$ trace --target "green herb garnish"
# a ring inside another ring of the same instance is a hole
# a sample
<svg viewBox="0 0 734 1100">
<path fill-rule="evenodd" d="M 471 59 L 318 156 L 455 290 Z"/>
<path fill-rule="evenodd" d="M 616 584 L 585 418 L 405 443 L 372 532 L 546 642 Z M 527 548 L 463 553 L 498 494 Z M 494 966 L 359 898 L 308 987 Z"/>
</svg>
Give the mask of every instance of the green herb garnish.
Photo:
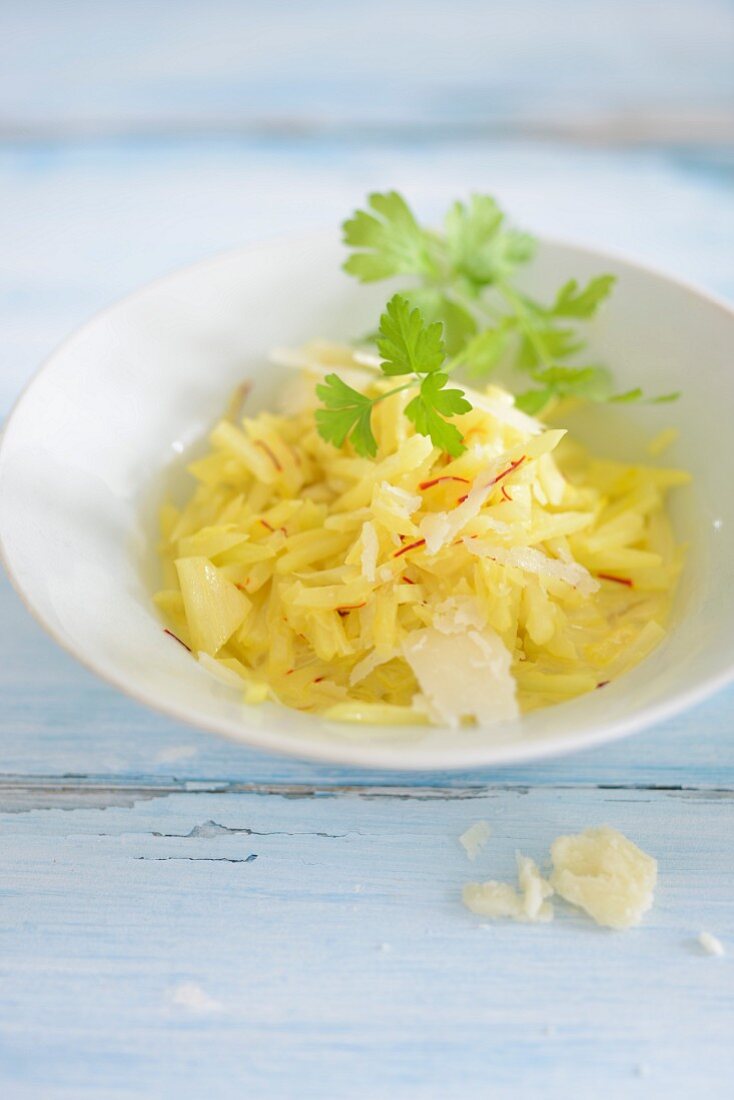
<svg viewBox="0 0 734 1100">
<path fill-rule="evenodd" d="M 372 399 L 344 383 L 337 374 L 330 374 L 315 389 L 324 406 L 316 411 L 316 423 L 321 437 L 339 447 L 348 438 L 358 454 L 373 457 L 378 447 L 371 429 L 372 406 L 396 393 L 418 385 L 418 393 L 405 407 L 405 414 L 414 424 L 419 433 L 430 437 L 435 445 L 455 457 L 465 450 L 459 430 L 447 421 L 447 417 L 470 411 L 471 405 L 459 389 L 445 389 L 449 374 L 439 369 L 445 364 L 446 354 L 440 321 L 425 325 L 420 310 L 411 307 L 405 298 L 397 294 L 388 303 L 380 321 L 377 343 L 383 375 L 389 377 L 410 376 L 410 380 Z"/>
<path fill-rule="evenodd" d="M 445 217 L 443 234 L 421 227 L 404 199 L 396 192 L 370 194 L 367 210 L 358 210 L 343 225 L 344 243 L 352 250 L 343 268 L 362 282 L 373 282 L 397 276 L 411 276 L 415 284 L 392 298 L 381 318 L 376 340 L 384 376 L 410 375 L 412 380 L 376 398 L 367 398 L 332 374 L 316 389 L 325 406 L 315 414 L 321 436 L 339 447 L 348 438 L 360 455 L 375 455 L 377 446 L 369 424 L 373 405 L 398 391 L 416 385 L 419 391 L 404 410 L 418 431 L 453 456 L 464 450 L 460 433 L 447 419 L 472 408 L 461 390 L 445 388 L 450 373 L 461 369 L 472 378 L 485 378 L 501 366 L 513 368 L 531 384 L 516 396 L 516 406 L 530 414 L 540 414 L 554 398 L 575 396 L 594 401 L 631 402 L 645 400 L 639 388 L 614 395 L 610 372 L 599 364 L 575 361 L 586 345 L 579 326 L 592 318 L 614 288 L 615 276 L 600 275 L 581 287 L 575 279 L 565 283 L 548 305 L 520 291 L 513 282 L 517 269 L 532 258 L 536 244 L 530 236 L 507 227 L 503 212 L 491 196 L 473 195 L 468 203 L 454 202 Z M 656 402 L 674 400 L 677 393 L 651 399 Z"/>
</svg>

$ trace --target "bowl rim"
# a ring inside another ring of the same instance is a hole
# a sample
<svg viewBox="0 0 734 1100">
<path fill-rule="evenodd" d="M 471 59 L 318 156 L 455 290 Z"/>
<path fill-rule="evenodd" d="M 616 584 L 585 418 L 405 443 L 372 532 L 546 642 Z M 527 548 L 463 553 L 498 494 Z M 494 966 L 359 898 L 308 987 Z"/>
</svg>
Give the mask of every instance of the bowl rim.
<svg viewBox="0 0 734 1100">
<path fill-rule="evenodd" d="M 556 735 L 549 744 L 533 739 L 510 739 L 502 742 L 478 741 L 476 747 L 461 746 L 461 760 L 456 759 L 456 749 L 431 747 L 430 761 L 414 743 L 379 741 L 373 743 L 334 739 L 307 739 L 295 745 L 293 735 L 243 724 L 243 735 L 234 732 L 227 720 L 193 716 L 173 701 L 161 701 L 88 656 L 83 649 L 62 636 L 43 616 L 17 576 L 5 544 L 0 520 L 0 561 L 23 606 L 52 640 L 89 671 L 133 701 L 200 732 L 214 733 L 237 745 L 292 758 L 384 771 L 415 772 L 457 772 L 546 760 L 620 740 L 693 707 L 734 681 L 734 661 L 722 671 L 705 678 L 673 699 L 635 711 L 626 719 L 599 724 L 580 741 L 578 734 Z M 337 236 L 333 230 L 316 229 L 307 233 L 274 235 L 218 252 L 170 269 L 102 307 L 60 341 L 43 360 L 19 392 L 0 428 L 0 482 L 6 453 L 12 442 L 13 421 L 30 393 L 53 367 L 58 356 L 101 320 L 167 282 L 245 254 L 296 245 L 321 244 Z M 570 238 L 538 233 L 535 238 L 543 244 L 577 252 L 602 263 L 609 261 L 641 271 L 702 300 L 734 322 L 734 306 L 714 292 L 614 248 L 598 248 Z"/>
</svg>

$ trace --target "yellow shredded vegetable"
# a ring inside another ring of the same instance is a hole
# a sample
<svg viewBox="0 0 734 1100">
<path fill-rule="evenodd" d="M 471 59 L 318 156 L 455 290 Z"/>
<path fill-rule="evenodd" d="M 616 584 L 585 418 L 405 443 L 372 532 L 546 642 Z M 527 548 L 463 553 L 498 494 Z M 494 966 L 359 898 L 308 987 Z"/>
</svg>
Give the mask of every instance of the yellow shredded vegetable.
<svg viewBox="0 0 734 1100">
<path fill-rule="evenodd" d="M 666 615 L 683 559 L 664 508 L 667 491 L 690 480 L 684 471 L 597 460 L 565 435 L 516 410 L 509 395 L 497 387 L 469 393 L 474 408 L 455 420 L 467 449 L 453 460 L 417 433 L 402 412 L 409 396 L 400 392 L 374 406 L 373 428 L 379 448 L 375 459 L 356 457 L 348 444 L 338 450 L 319 436 L 314 422 L 315 382 L 334 367 L 370 394 L 386 391 L 388 383 L 370 372 L 367 358 L 344 346 L 315 344 L 283 359 L 303 369 L 284 390 L 283 412 L 224 419 L 211 431 L 211 452 L 187 467 L 198 485 L 182 510 L 166 503 L 161 515 L 163 586 L 154 599 L 171 632 L 230 684 L 239 684 L 251 704 L 271 698 L 298 709 L 344 720 L 386 723 L 488 721 L 556 703 L 605 685 L 648 655 L 664 636 Z"/>
</svg>

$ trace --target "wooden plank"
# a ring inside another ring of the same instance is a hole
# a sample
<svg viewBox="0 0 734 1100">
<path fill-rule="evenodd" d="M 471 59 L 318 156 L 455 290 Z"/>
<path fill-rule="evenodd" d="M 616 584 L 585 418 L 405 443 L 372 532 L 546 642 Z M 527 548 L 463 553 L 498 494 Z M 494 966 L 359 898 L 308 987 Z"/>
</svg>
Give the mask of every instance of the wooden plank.
<svg viewBox="0 0 734 1100">
<path fill-rule="evenodd" d="M 731 691 L 643 736 L 577 757 L 493 773 L 407 777 L 312 765 L 255 754 L 156 716 L 100 684 L 44 637 L 2 579 L 0 599 L 0 1093 L 12 1100 L 238 1097 L 535 1097 L 729 1097 L 734 1071 L 731 1043 L 734 864 L 731 847 L 734 768 Z M 432 218 L 452 196 L 474 190 L 496 190 L 517 218 L 540 230 L 615 246 L 734 296 L 730 139 L 732 8 L 725 0 L 660 5 L 629 0 L 490 2 L 341 4 L 305 0 L 297 6 L 215 0 L 210 3 L 100 5 L 37 3 L 0 9 L 0 138 L 0 187 L 1 416 L 46 351 L 96 308 L 172 267 L 257 237 L 335 223 L 371 188 L 398 185 Z M 556 833 L 608 821 L 660 858 L 658 903 L 642 930 L 614 936 L 566 913 L 548 927 L 483 926 L 458 903 L 459 886 L 470 877 L 510 877 L 516 847 L 541 859 Z M 519 138 L 538 134 L 591 141 L 720 143 L 695 152 L 624 154 L 528 144 Z M 495 835 L 477 864 L 468 864 L 456 836 L 480 817 L 490 820 Z M 726 942 L 729 958 L 707 959 L 694 940 L 704 927 Z"/>
<path fill-rule="evenodd" d="M 323 799 L 263 798 L 250 794 L 179 793 L 124 805 L 1 812 L 2 971 L 0 1088 L 7 1097 L 141 1097 L 260 1096 L 445 1097 L 450 1095 L 535 1096 L 727 1096 L 734 1069 L 730 1027 L 734 996 L 730 958 L 706 958 L 694 940 L 705 927 L 734 949 L 733 796 L 696 793 L 537 789 L 525 792 L 489 789 L 481 798 L 419 797 L 410 789 Z M 661 861 L 657 904 L 640 930 L 612 934 L 564 911 L 547 927 L 483 922 L 461 908 L 458 891 L 472 877 L 511 877 L 515 848 L 542 860 L 556 834 L 605 821 L 619 827 Z M 476 864 L 469 863 L 456 839 L 470 821 L 488 819 L 494 834 Z"/>
<path fill-rule="evenodd" d="M 426 0 L 419 9 L 403 0 L 377 0 L 369 5 L 318 0 L 276 6 L 263 0 L 212 0 L 204 6 L 192 0 L 177 4 L 175 18 L 166 4 L 131 2 L 121 6 L 36 0 L 32 7 L 4 4 L 0 13 L 0 59 L 4 126 L 7 133 L 103 133 L 112 130 L 147 132 L 253 129 L 304 132 L 381 128 L 441 132 L 501 132 L 624 140 L 732 140 L 731 67 L 734 21 L 728 0 L 669 3 L 663 19 L 657 4 L 632 0 L 558 0 L 552 5 L 536 0 L 510 5 L 497 0 L 458 0 L 452 5 Z"/>
</svg>

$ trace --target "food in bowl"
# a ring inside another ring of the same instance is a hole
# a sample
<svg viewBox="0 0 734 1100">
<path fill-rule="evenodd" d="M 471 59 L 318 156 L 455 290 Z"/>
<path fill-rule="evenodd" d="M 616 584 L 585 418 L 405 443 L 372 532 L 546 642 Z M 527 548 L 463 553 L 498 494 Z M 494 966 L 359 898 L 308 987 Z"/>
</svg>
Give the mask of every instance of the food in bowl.
<svg viewBox="0 0 734 1100">
<path fill-rule="evenodd" d="M 392 193 L 378 196 L 346 223 L 347 271 L 366 281 L 410 274 L 419 284 L 389 298 L 375 335 L 353 346 L 320 341 L 273 357 L 296 371 L 276 410 L 242 418 L 233 404 L 212 431 L 209 453 L 188 465 L 197 487 L 182 508 L 166 502 L 161 515 L 163 586 L 154 599 L 175 638 L 252 703 L 269 699 L 332 719 L 374 723 L 491 724 L 607 686 L 661 642 L 683 556 L 666 513 L 666 493 L 689 480 L 685 471 L 612 462 L 593 457 L 558 426 L 570 402 L 644 400 L 639 389 L 615 395 L 607 368 L 575 363 L 583 347 L 578 331 L 607 297 L 614 281 L 603 275 L 583 287 L 568 282 L 548 306 L 514 290 L 512 273 L 532 255 L 530 238 L 508 230 L 494 201 L 482 195 L 450 209 L 444 236 L 421 229 L 403 199 Z M 506 388 L 508 375 L 530 384 L 516 397 Z"/>
</svg>

